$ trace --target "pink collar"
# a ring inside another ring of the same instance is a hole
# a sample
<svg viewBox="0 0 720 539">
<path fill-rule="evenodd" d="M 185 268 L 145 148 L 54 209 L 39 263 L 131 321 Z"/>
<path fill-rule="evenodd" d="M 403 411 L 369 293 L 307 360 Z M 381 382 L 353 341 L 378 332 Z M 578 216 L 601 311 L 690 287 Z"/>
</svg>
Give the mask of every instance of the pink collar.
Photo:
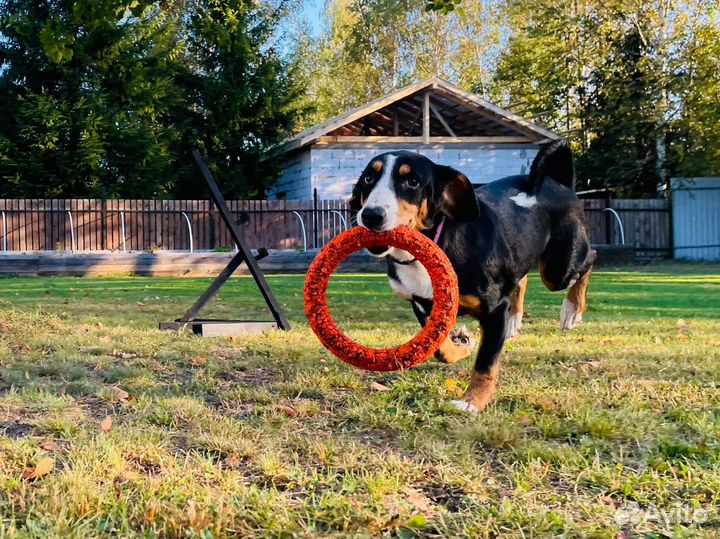
<svg viewBox="0 0 720 539">
<path fill-rule="evenodd" d="M 445 222 L 445 216 L 443 216 L 439 224 L 435 234 L 434 239 L 433 241 L 437 244 L 442 234 Z"/>
</svg>

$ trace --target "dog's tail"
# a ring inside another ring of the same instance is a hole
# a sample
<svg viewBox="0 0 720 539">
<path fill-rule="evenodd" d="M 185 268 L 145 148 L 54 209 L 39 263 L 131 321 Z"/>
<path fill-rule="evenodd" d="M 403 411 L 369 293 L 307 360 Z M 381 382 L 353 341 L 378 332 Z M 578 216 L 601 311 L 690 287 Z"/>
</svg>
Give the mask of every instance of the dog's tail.
<svg viewBox="0 0 720 539">
<path fill-rule="evenodd" d="M 540 150 L 532 163 L 529 175 L 529 181 L 531 194 L 537 194 L 546 179 L 550 179 L 575 191 L 575 175 L 573 163 L 573 155 L 567 140 L 561 139 L 545 145 Z"/>
</svg>

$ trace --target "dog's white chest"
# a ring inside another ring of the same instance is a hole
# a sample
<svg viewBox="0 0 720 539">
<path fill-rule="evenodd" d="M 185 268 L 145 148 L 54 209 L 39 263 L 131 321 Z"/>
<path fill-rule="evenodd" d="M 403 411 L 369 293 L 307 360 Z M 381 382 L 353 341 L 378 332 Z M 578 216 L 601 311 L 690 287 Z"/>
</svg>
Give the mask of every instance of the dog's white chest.
<svg viewBox="0 0 720 539">
<path fill-rule="evenodd" d="M 396 294 L 408 300 L 415 296 L 430 300 L 433 296 L 432 283 L 429 275 L 427 271 L 418 261 L 405 265 L 395 264 L 397 280 L 390 278 L 389 282 Z"/>
</svg>

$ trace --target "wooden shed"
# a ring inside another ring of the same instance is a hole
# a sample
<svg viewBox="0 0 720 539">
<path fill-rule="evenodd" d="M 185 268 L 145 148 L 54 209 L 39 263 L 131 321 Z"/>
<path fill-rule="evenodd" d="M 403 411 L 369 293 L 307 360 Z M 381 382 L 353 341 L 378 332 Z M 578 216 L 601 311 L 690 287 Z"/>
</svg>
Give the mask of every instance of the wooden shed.
<svg viewBox="0 0 720 539">
<path fill-rule="evenodd" d="M 435 76 L 434 77 L 401 89 L 304 131 L 285 141 L 281 149 L 284 165 L 282 174 L 268 194 L 269 199 L 311 199 L 316 191 L 319 199 L 344 199 L 349 197 L 353 184 L 372 157 L 383 152 L 401 150 L 417 151 L 438 163 L 452 166 L 463 172 L 476 184 L 482 184 L 504 176 L 527 172 L 540 144 L 559 138 L 557 134 Z"/>
</svg>

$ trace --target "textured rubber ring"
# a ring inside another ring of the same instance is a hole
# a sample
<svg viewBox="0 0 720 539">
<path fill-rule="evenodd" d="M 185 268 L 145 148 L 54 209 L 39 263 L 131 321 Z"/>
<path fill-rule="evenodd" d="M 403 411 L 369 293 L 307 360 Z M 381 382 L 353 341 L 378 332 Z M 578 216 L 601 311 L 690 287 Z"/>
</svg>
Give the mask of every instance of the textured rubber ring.
<svg viewBox="0 0 720 539">
<path fill-rule="evenodd" d="M 356 227 L 337 236 L 320 251 L 307 272 L 304 291 L 305 312 L 311 327 L 323 345 L 338 358 L 358 368 L 376 371 L 388 371 L 411 367 L 423 362 L 439 348 L 455 325 L 459 299 L 457 277 L 445 253 L 432 241 L 416 230 L 402 225 L 389 231 L 374 232 L 362 227 Z M 337 326 L 330 313 L 327 303 L 327 288 L 331 275 L 343 260 L 358 249 L 388 245 L 407 251 L 423 265 L 431 278 L 433 289 L 433 307 L 426 324 L 413 339 L 397 347 L 384 349 L 368 348 L 347 337 Z"/>
</svg>

